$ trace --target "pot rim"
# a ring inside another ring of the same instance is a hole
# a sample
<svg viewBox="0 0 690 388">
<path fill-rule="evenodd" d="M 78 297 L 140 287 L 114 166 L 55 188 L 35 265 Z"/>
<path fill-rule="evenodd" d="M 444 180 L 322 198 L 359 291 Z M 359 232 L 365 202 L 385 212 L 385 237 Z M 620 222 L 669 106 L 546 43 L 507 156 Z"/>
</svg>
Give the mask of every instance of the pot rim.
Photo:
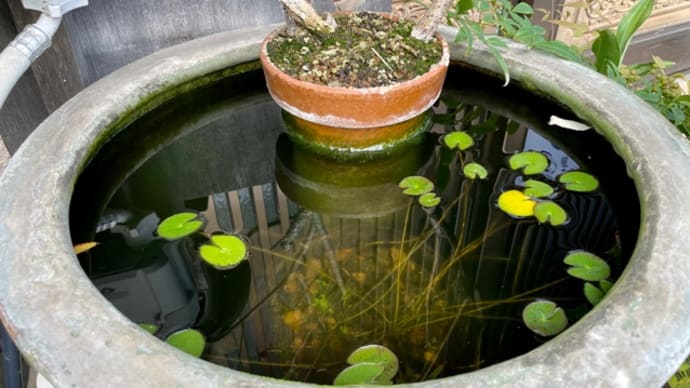
<svg viewBox="0 0 690 388">
<path fill-rule="evenodd" d="M 83 273 L 72 250 L 68 226 L 68 210 L 74 182 L 91 157 L 115 132 L 114 124 L 136 113 L 143 101 L 164 101 L 170 89 L 231 66 L 257 60 L 262 37 L 276 26 L 216 34 L 166 49 L 126 66 L 85 89 L 52 114 L 32 134 L 12 158 L 0 181 L 0 318 L 29 363 L 57 387 L 126 386 L 249 386 L 272 387 L 311 385 L 260 377 L 228 369 L 188 356 L 145 333 L 107 302 Z M 627 267 L 605 299 L 577 323 L 557 337 L 527 354 L 471 373 L 410 385 L 416 387 L 439 387 L 508 385 L 515 386 L 660 386 L 672 374 L 690 350 L 690 291 L 689 222 L 677 216 L 690 213 L 690 176 L 684 172 L 690 162 L 690 144 L 666 120 L 643 101 L 614 82 L 582 66 L 508 42 L 504 54 L 514 80 L 526 88 L 558 100 L 586 121 L 592 123 L 624 160 L 639 192 L 642 214 L 639 241 Z M 452 57 L 489 72 L 501 74 L 489 51 L 477 43 L 468 57 L 465 45 L 451 44 Z M 453 38 L 455 29 L 443 28 L 443 36 Z"/>
</svg>

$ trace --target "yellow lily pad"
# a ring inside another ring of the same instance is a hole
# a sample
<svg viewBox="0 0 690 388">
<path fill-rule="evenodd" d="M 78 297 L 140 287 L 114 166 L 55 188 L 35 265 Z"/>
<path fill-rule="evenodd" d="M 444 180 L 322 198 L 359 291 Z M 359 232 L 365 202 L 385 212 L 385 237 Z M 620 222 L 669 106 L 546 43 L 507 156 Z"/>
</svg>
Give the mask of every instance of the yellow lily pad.
<svg viewBox="0 0 690 388">
<path fill-rule="evenodd" d="M 498 201 L 498 205 L 500 209 L 509 215 L 516 217 L 526 217 L 533 216 L 536 203 L 533 199 L 526 195 L 522 192 L 517 190 L 508 190 L 500 194 Z"/>
</svg>

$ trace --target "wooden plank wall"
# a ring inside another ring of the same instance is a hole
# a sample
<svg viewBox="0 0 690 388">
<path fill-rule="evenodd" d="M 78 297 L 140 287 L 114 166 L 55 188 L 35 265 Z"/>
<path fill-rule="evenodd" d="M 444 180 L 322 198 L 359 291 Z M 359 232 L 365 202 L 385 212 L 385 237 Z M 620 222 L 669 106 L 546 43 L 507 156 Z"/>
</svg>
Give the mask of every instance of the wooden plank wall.
<svg viewBox="0 0 690 388">
<path fill-rule="evenodd" d="M 0 135 L 12 154 L 30 133 L 47 115 L 85 87 L 122 66 L 162 48 L 216 32 L 278 22 L 284 19 L 278 0 L 206 0 L 202 1 L 174 0 L 157 1 L 149 0 L 90 0 L 88 7 L 75 10 L 66 15 L 51 47 L 32 67 L 33 71 L 25 76 L 0 112 Z M 39 13 L 25 11 L 21 6 L 21 0 L 0 0 L 0 47 L 4 48 L 23 26 L 34 21 Z M 365 0 L 359 8 L 383 11 L 391 9 L 391 0 Z M 315 7 L 321 11 L 334 9 L 331 0 L 314 0 Z"/>
</svg>

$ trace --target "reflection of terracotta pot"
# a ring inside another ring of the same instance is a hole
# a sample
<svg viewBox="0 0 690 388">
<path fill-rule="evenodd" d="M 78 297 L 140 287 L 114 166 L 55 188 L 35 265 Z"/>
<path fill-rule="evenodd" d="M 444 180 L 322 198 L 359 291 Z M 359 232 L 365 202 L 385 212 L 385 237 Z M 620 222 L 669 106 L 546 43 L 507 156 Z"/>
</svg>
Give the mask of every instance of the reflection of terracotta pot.
<svg viewBox="0 0 690 388">
<path fill-rule="evenodd" d="M 310 149 L 294 144 L 286 134 L 282 134 L 278 139 L 276 146 L 276 180 L 282 192 L 301 207 L 324 214 L 348 218 L 363 218 L 383 216 L 405 207 L 409 202 L 409 197 L 403 195 L 397 183 L 404 177 L 418 174 L 429 161 L 434 142 L 427 137 L 417 137 L 414 141 L 400 147 L 392 154 L 372 160 L 347 160 L 341 161 L 319 155 Z"/>
<path fill-rule="evenodd" d="M 384 87 L 360 88 L 330 87 L 299 80 L 284 73 L 271 62 L 267 55 L 267 43 L 282 30 L 275 30 L 263 40 L 260 56 L 269 91 L 278 105 L 293 115 L 312 122 L 327 126 L 346 128 L 364 128 L 388 126 L 410 119 L 420 114 L 430 107 L 438 97 L 442 88 L 449 62 L 449 52 L 447 43 L 439 37 L 443 47 L 442 59 L 426 73 L 413 79 Z"/>
</svg>

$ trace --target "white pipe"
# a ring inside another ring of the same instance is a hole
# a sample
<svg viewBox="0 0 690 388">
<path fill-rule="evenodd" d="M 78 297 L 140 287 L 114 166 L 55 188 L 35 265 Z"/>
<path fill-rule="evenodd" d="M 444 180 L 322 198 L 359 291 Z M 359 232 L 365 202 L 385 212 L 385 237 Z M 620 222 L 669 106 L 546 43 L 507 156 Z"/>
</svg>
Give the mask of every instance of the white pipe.
<svg viewBox="0 0 690 388">
<path fill-rule="evenodd" d="M 23 31 L 0 53 L 0 107 L 1 109 L 10 92 L 15 85 L 34 60 L 40 56 L 51 44 L 51 40 L 60 25 L 61 17 L 52 17 L 46 14 L 42 14 L 36 23 L 25 27 Z"/>
</svg>

